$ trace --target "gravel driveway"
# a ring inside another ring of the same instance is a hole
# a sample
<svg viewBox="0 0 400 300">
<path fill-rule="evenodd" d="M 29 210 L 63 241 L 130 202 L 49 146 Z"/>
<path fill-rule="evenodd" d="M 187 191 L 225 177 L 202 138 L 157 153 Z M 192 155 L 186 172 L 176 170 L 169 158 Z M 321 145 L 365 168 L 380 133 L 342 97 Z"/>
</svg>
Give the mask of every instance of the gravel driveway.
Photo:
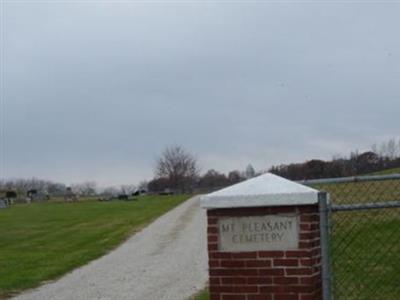
<svg viewBox="0 0 400 300">
<path fill-rule="evenodd" d="M 80 268 L 75 270 L 56 281 L 44 285 L 36 289 L 28 291 L 14 298 L 20 300 L 48 300 L 52 299 L 63 300 L 93 299 L 166 300 L 175 300 L 186 299 L 194 293 L 205 286 L 207 279 L 206 224 L 205 212 L 199 207 L 199 197 L 194 197 L 159 218 L 147 227 L 130 238 L 118 248 L 106 255 Z"/>
</svg>

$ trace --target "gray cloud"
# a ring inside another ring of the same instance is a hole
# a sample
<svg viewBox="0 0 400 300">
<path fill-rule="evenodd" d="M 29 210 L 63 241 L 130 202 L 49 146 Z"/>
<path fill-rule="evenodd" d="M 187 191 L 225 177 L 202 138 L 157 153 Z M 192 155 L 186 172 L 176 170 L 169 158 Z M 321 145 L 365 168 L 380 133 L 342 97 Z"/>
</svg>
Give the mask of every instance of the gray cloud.
<svg viewBox="0 0 400 300">
<path fill-rule="evenodd" d="M 177 2 L 154 3 L 134 2 L 107 3 L 103 2 L 47 3 L 5 2 L 4 7 L 4 99 L 5 135 L 2 149 L 5 153 L 5 177 L 35 176 L 70 182 L 93 179 L 103 184 L 125 183 L 151 177 L 155 156 L 168 144 L 180 144 L 197 154 L 204 169 L 215 168 L 224 171 L 244 167 L 251 161 L 257 169 L 266 169 L 272 164 L 309 159 L 315 157 L 328 158 L 337 153 L 345 154 L 354 149 L 367 149 L 372 143 L 399 136 L 397 122 L 399 109 L 400 55 L 400 41 L 395 37 L 399 22 L 400 4 L 354 3 L 350 4 L 329 2 L 292 4 L 206 2 L 185 4 Z"/>
</svg>

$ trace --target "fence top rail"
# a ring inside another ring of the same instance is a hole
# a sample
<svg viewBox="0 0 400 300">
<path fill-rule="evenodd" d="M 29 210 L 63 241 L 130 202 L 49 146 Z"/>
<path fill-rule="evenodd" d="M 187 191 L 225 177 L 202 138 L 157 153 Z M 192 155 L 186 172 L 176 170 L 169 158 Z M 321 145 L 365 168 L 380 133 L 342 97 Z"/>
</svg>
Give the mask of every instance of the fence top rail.
<svg viewBox="0 0 400 300">
<path fill-rule="evenodd" d="M 378 202 L 366 203 L 346 204 L 331 204 L 330 209 L 332 211 L 343 211 L 364 210 L 372 209 L 393 208 L 400 208 L 400 201 L 388 201 L 386 202 Z"/>
<path fill-rule="evenodd" d="M 400 180 L 400 173 L 396 173 L 398 174 L 380 175 L 374 175 L 356 176 L 348 177 L 332 178 L 316 179 L 306 180 L 296 181 L 299 183 L 304 185 L 323 184 L 349 183 L 356 182 L 380 181 L 389 180 Z"/>
</svg>

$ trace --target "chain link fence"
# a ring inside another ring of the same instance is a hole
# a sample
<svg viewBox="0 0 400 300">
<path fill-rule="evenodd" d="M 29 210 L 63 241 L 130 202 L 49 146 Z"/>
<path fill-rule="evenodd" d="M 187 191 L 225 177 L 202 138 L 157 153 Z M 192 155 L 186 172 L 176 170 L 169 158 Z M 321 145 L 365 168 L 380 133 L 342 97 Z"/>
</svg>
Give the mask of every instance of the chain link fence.
<svg viewBox="0 0 400 300">
<path fill-rule="evenodd" d="M 329 246 L 329 258 L 328 275 L 330 284 L 329 289 L 329 298 L 335 300 L 350 300 L 354 299 L 377 300 L 393 300 L 400 299 L 400 174 L 380 176 L 368 176 L 345 178 L 314 180 L 301 182 L 319 190 L 327 192 L 330 196 L 330 202 L 328 206 Z"/>
</svg>

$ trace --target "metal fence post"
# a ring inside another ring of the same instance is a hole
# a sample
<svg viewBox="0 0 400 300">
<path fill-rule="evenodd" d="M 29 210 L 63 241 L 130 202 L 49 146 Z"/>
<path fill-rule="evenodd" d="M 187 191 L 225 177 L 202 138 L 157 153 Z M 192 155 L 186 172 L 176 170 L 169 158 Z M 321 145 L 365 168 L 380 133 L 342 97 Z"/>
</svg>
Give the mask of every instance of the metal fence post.
<svg viewBox="0 0 400 300">
<path fill-rule="evenodd" d="M 319 204 L 320 228 L 321 257 L 322 277 L 322 290 L 323 300 L 331 300 L 331 277 L 330 270 L 329 247 L 329 212 L 328 195 L 324 192 L 320 192 L 318 196 Z"/>
</svg>

